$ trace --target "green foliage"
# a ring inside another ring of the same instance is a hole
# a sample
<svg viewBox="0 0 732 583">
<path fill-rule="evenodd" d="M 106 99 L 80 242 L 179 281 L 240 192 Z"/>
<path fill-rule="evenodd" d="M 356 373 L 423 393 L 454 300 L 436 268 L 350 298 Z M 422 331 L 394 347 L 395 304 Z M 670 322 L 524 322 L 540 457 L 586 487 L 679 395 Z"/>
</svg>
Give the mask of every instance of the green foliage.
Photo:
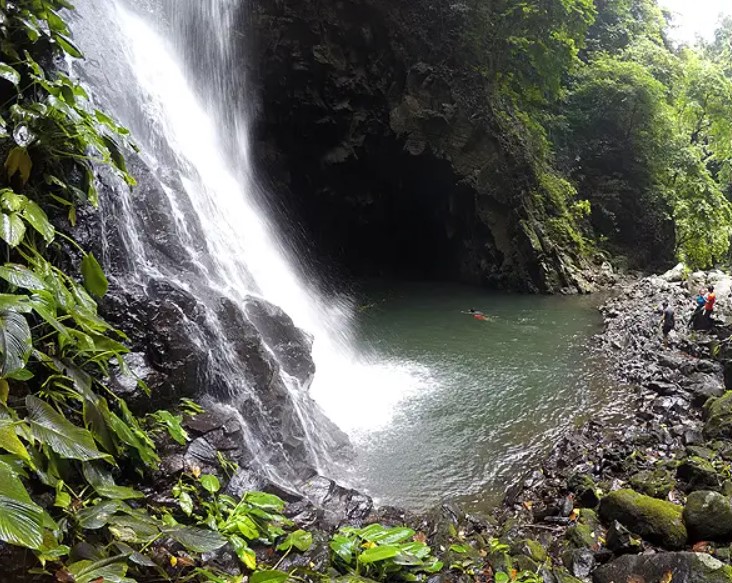
<svg viewBox="0 0 732 583">
<path fill-rule="evenodd" d="M 333 537 L 330 543 L 334 566 L 344 574 L 352 574 L 369 578 L 378 581 L 396 580 L 417 581 L 444 568 L 442 562 L 432 556 L 430 547 L 424 542 L 415 537 L 415 531 L 405 527 L 385 527 L 379 524 L 373 524 L 360 529 L 349 527 L 342 528 Z"/>
<path fill-rule="evenodd" d="M 562 93 L 562 81 L 567 70 L 574 66 L 579 51 L 582 47 L 587 29 L 594 19 L 594 6 L 592 0 L 527 0 L 519 2 L 510 0 L 481 4 L 475 24 L 478 30 L 475 34 L 478 50 L 485 64 L 485 74 L 500 87 L 500 92 L 525 109 L 534 105 L 540 105 L 557 98 Z"/>
</svg>

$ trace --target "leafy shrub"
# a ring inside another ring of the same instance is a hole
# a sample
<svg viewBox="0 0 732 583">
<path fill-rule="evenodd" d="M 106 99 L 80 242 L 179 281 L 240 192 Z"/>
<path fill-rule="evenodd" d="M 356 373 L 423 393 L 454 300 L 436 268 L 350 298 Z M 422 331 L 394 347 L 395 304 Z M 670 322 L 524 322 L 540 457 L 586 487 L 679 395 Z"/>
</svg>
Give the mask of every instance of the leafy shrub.
<svg viewBox="0 0 732 583">
<path fill-rule="evenodd" d="M 440 571 L 444 566 L 436 557 L 432 556 L 430 547 L 416 536 L 415 530 L 404 527 L 385 527 L 379 524 L 373 524 L 360 529 L 351 527 L 342 527 L 330 542 L 334 566 L 343 573 L 359 575 L 379 581 L 395 580 L 414 581 L 422 579 L 427 575 Z"/>
</svg>

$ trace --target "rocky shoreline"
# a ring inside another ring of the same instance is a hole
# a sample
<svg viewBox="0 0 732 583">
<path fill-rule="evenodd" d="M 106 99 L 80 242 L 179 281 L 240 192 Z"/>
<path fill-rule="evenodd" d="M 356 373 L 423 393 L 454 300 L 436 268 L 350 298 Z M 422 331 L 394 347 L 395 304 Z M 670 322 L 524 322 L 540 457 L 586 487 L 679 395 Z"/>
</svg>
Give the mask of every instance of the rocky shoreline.
<svg viewBox="0 0 732 583">
<path fill-rule="evenodd" d="M 732 399 L 728 341 L 730 330 L 719 323 L 710 332 L 694 332 L 685 327 L 693 307 L 693 296 L 702 284 L 715 283 L 720 301 L 717 318 L 728 316 L 731 279 L 718 272 L 693 274 L 686 279 L 679 268 L 662 276 L 618 284 L 616 296 L 602 307 L 606 330 L 597 339 L 600 349 L 609 356 L 611 373 L 628 387 L 628 405 L 633 414 L 617 428 L 593 421 L 565 436 L 540 466 L 508 490 L 503 507 L 496 513 L 495 536 L 512 549 L 516 559 L 548 582 L 592 581 L 596 583 L 644 582 L 731 581 L 732 496 Z M 661 341 L 659 307 L 667 299 L 677 314 L 677 333 L 666 348 Z M 534 554 L 520 552 L 529 540 Z"/>
<path fill-rule="evenodd" d="M 692 332 L 685 327 L 693 307 L 693 295 L 700 286 L 714 281 L 720 301 L 717 318 L 729 317 L 731 279 L 720 273 L 694 274 L 682 281 L 680 270 L 665 275 L 618 283 L 613 298 L 602 307 L 606 330 L 596 338 L 596 348 L 609 358 L 609 373 L 628 387 L 625 408 L 631 414 L 620 423 L 593 420 L 564 436 L 540 466 L 509 487 L 503 504 L 490 516 L 468 515 L 452 502 L 422 516 L 392 507 L 375 508 L 368 497 L 317 475 L 305 481 L 299 494 L 273 490 L 288 501 L 288 515 L 300 526 L 315 532 L 313 549 L 282 564 L 287 568 L 310 563 L 320 572 L 328 572 L 328 535 L 338 527 L 379 522 L 386 525 L 408 525 L 426 538 L 447 568 L 430 579 L 431 583 L 442 581 L 504 581 L 503 572 L 513 581 L 528 583 L 679 583 L 732 581 L 732 392 L 726 392 L 732 381 L 732 350 L 727 348 L 728 329 L 720 324 L 708 332 Z M 659 306 L 667 299 L 676 311 L 678 331 L 667 348 L 661 342 Z M 268 485 L 240 471 L 229 483 L 230 493 L 253 487 L 268 489 Z"/>
</svg>

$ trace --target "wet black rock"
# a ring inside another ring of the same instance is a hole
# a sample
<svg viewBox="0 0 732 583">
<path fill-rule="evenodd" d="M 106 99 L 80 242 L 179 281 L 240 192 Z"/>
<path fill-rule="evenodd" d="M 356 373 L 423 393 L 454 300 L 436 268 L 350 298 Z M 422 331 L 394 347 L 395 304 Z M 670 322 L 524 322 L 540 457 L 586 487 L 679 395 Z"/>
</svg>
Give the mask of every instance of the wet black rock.
<svg viewBox="0 0 732 583">
<path fill-rule="evenodd" d="M 332 480 L 316 474 L 299 486 L 299 493 L 316 507 L 323 510 L 322 520 L 327 524 L 336 525 L 344 521 L 356 523 L 365 519 L 373 509 L 373 502 L 370 497 L 354 490 L 341 487 Z"/>
<path fill-rule="evenodd" d="M 723 484 L 723 478 L 717 471 L 714 466 L 709 460 L 696 456 L 691 456 L 683 461 L 678 468 L 676 477 L 682 484 L 684 491 L 689 492 L 700 490 L 708 490 L 720 492 Z"/>
<path fill-rule="evenodd" d="M 595 557 L 593 553 L 590 549 L 584 548 L 569 551 L 564 554 L 563 559 L 564 564 L 574 577 L 587 578 L 594 569 L 596 565 Z"/>
<path fill-rule="evenodd" d="M 263 338 L 268 348 L 274 352 L 280 365 L 290 375 L 296 378 L 304 385 L 309 383 L 315 372 L 315 367 L 311 354 L 313 338 L 295 326 L 291 318 L 280 308 L 259 298 L 249 297 L 246 302 L 244 308 L 249 319 L 255 326 Z"/>
<path fill-rule="evenodd" d="M 626 554 L 637 553 L 641 551 L 643 547 L 642 542 L 639 538 L 633 536 L 630 531 L 615 519 L 611 524 L 607 532 L 606 539 L 607 548 L 619 555 Z"/>
</svg>

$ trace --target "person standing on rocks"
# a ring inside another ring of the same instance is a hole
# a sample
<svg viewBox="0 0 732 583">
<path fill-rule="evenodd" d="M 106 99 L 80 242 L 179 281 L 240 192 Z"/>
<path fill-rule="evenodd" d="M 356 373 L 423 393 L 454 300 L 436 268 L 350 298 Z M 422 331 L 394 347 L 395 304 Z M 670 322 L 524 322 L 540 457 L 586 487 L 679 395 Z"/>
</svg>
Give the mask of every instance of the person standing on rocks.
<svg viewBox="0 0 732 583">
<path fill-rule="evenodd" d="M 705 324 L 711 329 L 712 322 L 711 320 L 716 301 L 715 287 L 711 285 L 708 288 L 708 293 L 704 297 L 705 301 L 704 310 L 704 314 Z"/>
<path fill-rule="evenodd" d="M 668 346 L 668 337 L 671 331 L 675 329 L 675 314 L 673 308 L 670 306 L 668 301 L 664 301 L 662 305 L 663 306 L 662 315 L 663 313 L 662 326 L 663 342 L 664 346 Z"/>
</svg>

